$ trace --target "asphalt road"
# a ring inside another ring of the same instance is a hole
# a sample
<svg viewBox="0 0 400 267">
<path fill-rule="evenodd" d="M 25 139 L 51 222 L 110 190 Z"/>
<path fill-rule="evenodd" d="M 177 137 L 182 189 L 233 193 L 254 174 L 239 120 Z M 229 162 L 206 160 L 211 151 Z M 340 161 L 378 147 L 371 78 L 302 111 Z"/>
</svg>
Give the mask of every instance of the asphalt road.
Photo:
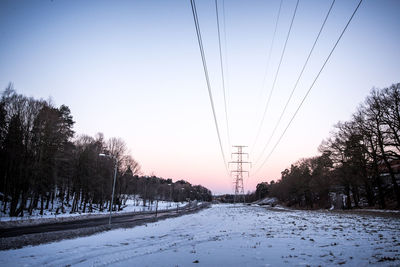
<svg viewBox="0 0 400 267">
<path fill-rule="evenodd" d="M 15 227 L 4 229 L 0 229 L 0 238 L 18 237 L 19 236 L 33 234 L 54 232 L 79 229 L 91 227 L 107 226 L 109 222 L 109 217 L 104 217 L 100 218 L 94 218 L 62 222 L 42 224 L 30 226 Z M 208 206 L 208 204 L 203 204 L 193 207 L 186 207 L 178 209 L 163 211 L 159 211 L 156 215 L 156 212 L 148 212 L 125 214 L 120 215 L 116 214 L 112 216 L 112 228 L 123 226 L 135 225 L 139 223 L 155 221 L 155 220 L 184 214 L 198 210 Z"/>
</svg>

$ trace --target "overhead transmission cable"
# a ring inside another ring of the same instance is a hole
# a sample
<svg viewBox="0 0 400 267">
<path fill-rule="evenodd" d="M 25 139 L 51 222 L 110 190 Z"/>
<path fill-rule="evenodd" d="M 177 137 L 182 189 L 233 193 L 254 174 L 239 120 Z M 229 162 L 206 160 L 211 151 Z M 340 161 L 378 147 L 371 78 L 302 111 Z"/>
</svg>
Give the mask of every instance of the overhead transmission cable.
<svg viewBox="0 0 400 267">
<path fill-rule="evenodd" d="M 281 11 L 283 0 L 281 0 L 280 3 L 278 11 L 277 19 L 276 20 L 274 29 L 272 41 L 269 49 L 267 61 L 265 74 L 264 75 L 262 84 L 262 88 L 263 90 L 266 80 L 266 79 L 268 75 L 269 68 L 271 56 L 272 55 L 272 51 L 274 44 L 276 36 L 277 28 L 281 12 Z"/>
<path fill-rule="evenodd" d="M 295 112 L 281 135 L 266 158 L 263 162 L 261 166 L 259 167 L 255 173 L 256 174 L 259 172 L 268 160 L 282 139 L 287 130 L 296 116 L 299 110 L 303 104 L 320 75 L 330 58 L 336 48 L 338 44 L 348 27 L 353 18 L 360 6 L 363 0 L 360 0 L 357 6 L 353 12 L 346 25 L 342 31 L 340 35 L 330 52 L 312 83 Z"/>
<path fill-rule="evenodd" d="M 227 91 L 228 101 L 229 99 L 229 82 L 228 59 L 227 43 L 226 28 L 226 24 L 225 5 L 225 0 L 222 0 L 222 7 L 223 13 L 222 11 L 223 21 L 223 27 L 224 41 L 225 63 L 226 77 L 227 75 L 226 81 L 228 91 L 227 89 Z"/>
<path fill-rule="evenodd" d="M 299 0 L 297 0 L 295 8 L 292 16 L 290 25 L 286 38 L 283 49 L 281 55 L 277 70 L 276 71 L 272 87 L 269 94 L 264 111 L 256 136 L 253 146 L 254 147 L 257 142 L 262 129 L 263 124 L 266 116 L 269 105 L 275 86 L 280 69 L 283 59 L 290 34 L 297 11 L 299 2 Z"/>
<path fill-rule="evenodd" d="M 323 22 L 315 39 L 311 49 L 310 50 L 306 60 L 294 85 L 294 86 L 284 107 L 276 124 L 275 125 L 273 130 L 267 141 L 266 145 L 264 146 L 262 151 L 259 157 L 256 159 L 255 164 L 257 164 L 264 154 L 266 149 L 270 143 L 279 125 L 291 99 L 295 91 L 302 76 L 311 56 L 317 43 L 328 18 L 334 5 L 335 1 L 336 0 L 333 0 L 327 13 Z"/>
<path fill-rule="evenodd" d="M 227 105 L 226 96 L 225 83 L 225 79 L 223 63 L 222 50 L 221 42 L 220 27 L 219 19 L 218 4 L 218 0 L 215 0 L 215 5 L 216 17 L 218 33 L 219 52 L 220 64 L 221 74 L 222 84 L 223 94 L 225 113 L 226 129 L 227 133 L 229 148 L 231 144 L 231 143 L 229 131 L 229 125 L 228 118 Z"/>
<path fill-rule="evenodd" d="M 225 155 L 224 150 L 222 144 L 219 128 L 213 99 L 209 77 L 206 61 L 205 54 L 202 41 L 200 27 L 198 19 L 196 7 L 195 2 L 195 0 L 189 0 L 191 1 L 191 5 L 193 17 L 195 25 L 198 42 L 202 61 L 204 73 L 205 75 L 208 92 L 211 106 L 215 125 L 221 152 L 224 163 L 225 168 L 229 177 L 229 171 L 227 166 L 227 162 L 225 158 Z"/>
<path fill-rule="evenodd" d="M 227 91 L 226 89 L 227 97 L 228 102 L 227 100 L 228 110 L 229 108 L 229 98 L 230 94 L 229 71 L 228 51 L 227 44 L 227 36 L 226 23 L 225 4 L 225 0 L 222 0 L 222 5 L 223 13 L 222 11 L 223 21 L 223 26 L 224 42 L 224 46 L 225 58 L 224 56 L 225 64 L 225 69 L 226 85 Z"/>
<path fill-rule="evenodd" d="M 272 40 L 270 46 L 268 55 L 267 60 L 266 68 L 262 83 L 261 91 L 259 92 L 262 92 L 264 88 L 266 79 L 268 74 L 271 56 L 272 54 L 272 50 L 274 45 L 277 29 L 278 24 L 281 12 L 281 11 L 283 0 L 281 0 L 280 3 L 276 20 L 273 35 Z M 256 139 L 255 139 L 250 151 L 250 153 L 251 155 L 255 147 L 258 137 L 259 134 L 257 134 Z M 260 94 L 260 98 L 261 96 L 263 94 Z"/>
</svg>

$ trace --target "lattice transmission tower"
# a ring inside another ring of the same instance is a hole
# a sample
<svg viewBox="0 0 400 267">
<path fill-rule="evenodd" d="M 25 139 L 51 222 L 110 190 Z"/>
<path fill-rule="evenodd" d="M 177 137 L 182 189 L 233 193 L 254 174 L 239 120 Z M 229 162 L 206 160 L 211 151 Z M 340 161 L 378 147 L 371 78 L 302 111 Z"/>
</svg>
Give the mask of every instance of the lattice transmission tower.
<svg viewBox="0 0 400 267">
<path fill-rule="evenodd" d="M 248 147 L 246 146 L 241 146 L 237 145 L 232 147 L 237 149 L 237 152 L 235 152 L 231 153 L 231 155 L 232 159 L 235 154 L 236 156 L 236 161 L 232 161 L 228 163 L 230 167 L 230 164 L 236 164 L 236 169 L 231 171 L 231 174 L 234 179 L 235 193 L 234 201 L 235 203 L 239 200 L 240 196 L 243 198 L 243 203 L 244 201 L 244 194 L 243 177 L 243 173 L 247 173 L 247 177 L 249 177 L 249 172 L 248 170 L 244 170 L 243 165 L 248 163 L 251 167 L 251 162 L 247 161 L 243 161 L 243 155 L 245 155 L 248 160 L 249 156 L 248 153 L 243 153 L 243 148 Z"/>
</svg>

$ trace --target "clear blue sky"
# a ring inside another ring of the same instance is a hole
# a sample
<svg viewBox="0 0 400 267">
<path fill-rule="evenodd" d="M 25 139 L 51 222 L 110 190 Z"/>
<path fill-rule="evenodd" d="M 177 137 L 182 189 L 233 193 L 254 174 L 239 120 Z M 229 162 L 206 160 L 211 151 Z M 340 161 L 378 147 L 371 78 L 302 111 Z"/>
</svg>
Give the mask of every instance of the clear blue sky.
<svg viewBox="0 0 400 267">
<path fill-rule="evenodd" d="M 75 132 L 93 135 L 100 131 L 108 137 L 117 136 L 126 140 L 133 156 L 140 162 L 145 173 L 178 179 L 185 179 L 195 184 L 203 184 L 216 192 L 232 192 L 232 180 L 226 176 L 220 154 L 200 58 L 189 0 L 177 1 L 8 1 L 0 0 L 0 86 L 3 90 L 12 81 L 18 92 L 38 98 L 51 98 L 56 105 L 67 104 L 71 109 L 76 123 Z M 273 155 L 258 176 L 245 181 L 246 190 L 254 190 L 257 183 L 279 178 L 281 171 L 299 158 L 316 155 L 318 146 L 338 120 L 348 120 L 352 113 L 373 87 L 385 87 L 400 80 L 400 1 L 365 0 L 299 114 Z M 253 142 L 266 98 L 269 92 L 295 4 L 295 0 L 284 0 L 266 83 L 262 87 L 279 1 L 233 1 L 225 0 L 226 42 L 223 50 L 226 62 L 229 120 L 232 143 L 251 146 Z M 302 1 L 301 0 L 260 140 L 250 159 L 257 158 L 289 94 L 331 2 L 318 0 Z M 280 127 L 278 133 L 284 128 L 358 2 L 354 0 L 337 0 L 320 40 Z M 197 1 L 198 12 L 224 146 L 227 156 L 231 151 L 227 143 L 219 65 L 218 44 L 214 1 Z"/>
</svg>

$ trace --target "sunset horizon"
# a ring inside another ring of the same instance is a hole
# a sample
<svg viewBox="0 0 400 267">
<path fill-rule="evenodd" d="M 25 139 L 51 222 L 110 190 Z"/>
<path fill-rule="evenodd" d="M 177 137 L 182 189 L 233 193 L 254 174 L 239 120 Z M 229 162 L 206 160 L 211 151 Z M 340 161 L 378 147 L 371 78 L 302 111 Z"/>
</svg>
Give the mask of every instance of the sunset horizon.
<svg viewBox="0 0 400 267">
<path fill-rule="evenodd" d="M 140 163 L 142 174 L 187 181 L 205 186 L 215 194 L 234 193 L 234 179 L 228 175 L 222 158 L 200 56 L 190 1 L 121 2 L 111 6 L 105 2 L 67 3 L 62 1 L 24 2 L 4 1 L 2 5 L 0 22 L 3 39 L 0 49 L 0 85 L 3 91 L 11 82 L 17 93 L 38 99 L 49 99 L 57 107 L 64 105 L 69 107 L 75 123 L 73 128 L 77 135 L 95 136 L 100 131 L 106 138 L 117 137 L 124 139 L 132 157 Z M 245 145 L 251 162 L 250 177 L 244 176 L 244 192 L 254 192 L 258 183 L 281 179 L 281 172 L 299 159 L 320 155 L 318 148 L 322 141 L 327 138 L 337 122 L 348 120 L 374 87 L 385 88 L 398 82 L 399 37 L 397 31 L 400 25 L 396 12 L 400 7 L 398 1 L 386 1 L 384 5 L 369 0 L 361 5 L 314 85 L 313 81 L 357 6 L 358 1 L 327 1 L 305 2 L 283 1 L 246 3 L 234 1 L 220 3 L 219 10 L 220 41 L 214 3 L 197 2 L 197 12 L 224 154 L 226 161 L 231 161 L 232 145 Z M 272 154 L 266 159 L 295 112 L 310 86 L 314 86 Z M 329 16 L 300 79 L 296 82 L 328 11 Z M 295 84 L 296 89 L 280 122 L 271 138 L 275 125 Z M 222 84 L 219 48 L 221 48 L 224 75 Z M 226 90 L 227 115 L 225 114 L 223 84 Z M 270 137 L 269 146 L 263 149 Z M 261 169 L 255 173 L 265 160 Z M 229 171 L 236 167 L 231 165 Z"/>
</svg>

